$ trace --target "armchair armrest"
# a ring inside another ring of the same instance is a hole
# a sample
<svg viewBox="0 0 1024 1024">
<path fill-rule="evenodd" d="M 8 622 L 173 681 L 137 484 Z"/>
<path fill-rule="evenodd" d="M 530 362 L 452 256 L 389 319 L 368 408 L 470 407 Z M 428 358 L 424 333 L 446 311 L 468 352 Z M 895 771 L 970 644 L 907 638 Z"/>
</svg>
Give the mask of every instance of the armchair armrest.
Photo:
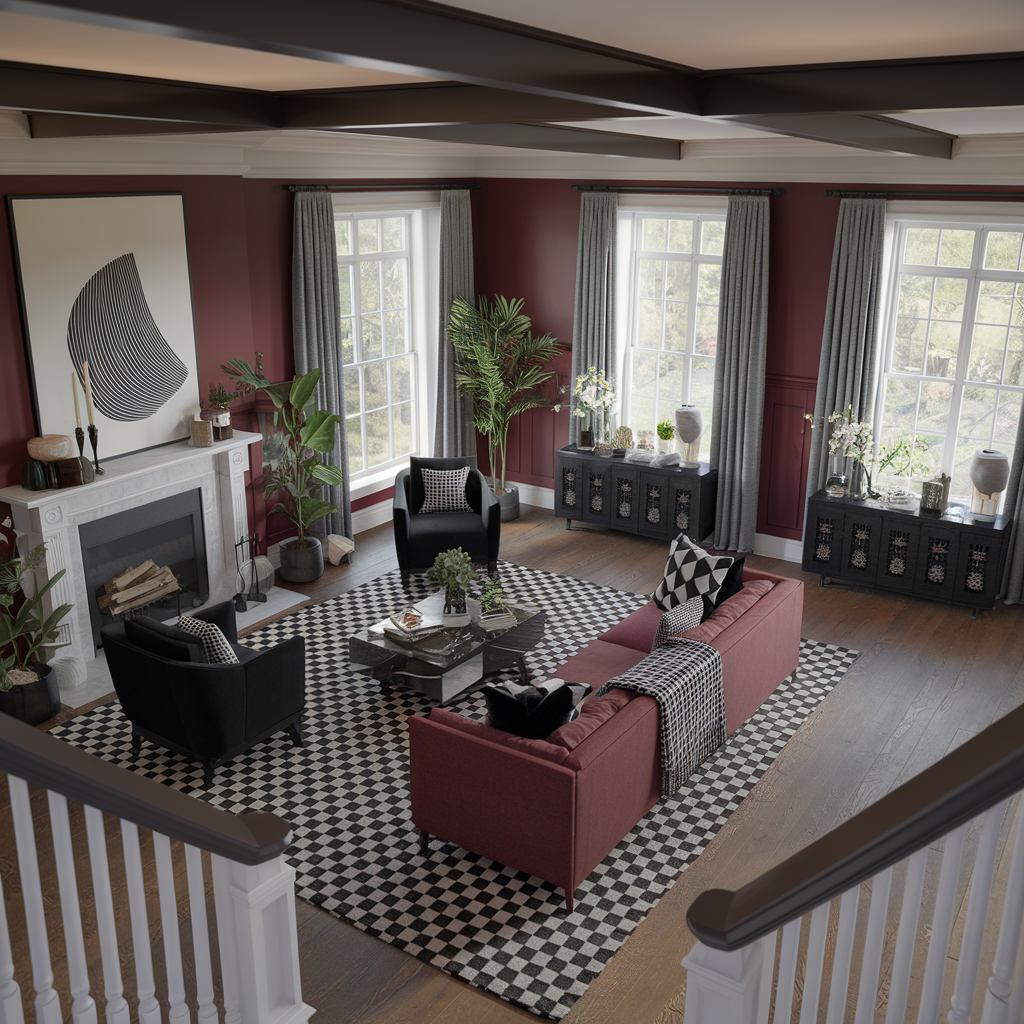
<svg viewBox="0 0 1024 1024">
<path fill-rule="evenodd" d="M 404 469 L 399 472 L 395 480 L 393 503 L 393 525 L 396 547 L 397 560 L 402 571 L 406 571 L 410 561 L 409 546 L 409 519 L 410 515 L 408 489 L 410 470 Z"/>
<path fill-rule="evenodd" d="M 494 562 L 498 556 L 500 541 L 501 517 L 501 507 L 496 497 L 491 491 L 483 474 L 478 470 L 473 470 L 480 482 L 481 516 L 487 534 L 489 559 Z"/>
<path fill-rule="evenodd" d="M 236 613 L 232 602 L 228 601 L 197 611 L 193 613 L 193 617 L 218 626 L 230 643 L 237 643 Z"/>
<path fill-rule="evenodd" d="M 245 673 L 247 734 L 251 735 L 301 712 L 305 705 L 305 639 L 296 635 L 273 647 L 260 652 L 253 658 L 243 663 Z"/>
</svg>

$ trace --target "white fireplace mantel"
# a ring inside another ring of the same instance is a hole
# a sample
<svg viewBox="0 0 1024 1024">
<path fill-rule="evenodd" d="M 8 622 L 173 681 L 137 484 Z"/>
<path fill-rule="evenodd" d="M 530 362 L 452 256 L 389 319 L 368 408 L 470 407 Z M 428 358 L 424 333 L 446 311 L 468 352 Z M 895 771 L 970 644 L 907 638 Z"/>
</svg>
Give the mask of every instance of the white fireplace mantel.
<svg viewBox="0 0 1024 1024">
<path fill-rule="evenodd" d="M 260 434 L 236 431 L 232 438 L 205 448 L 192 448 L 185 441 L 125 456 L 101 464 L 104 472 L 91 483 L 69 488 L 33 491 L 17 486 L 0 490 L 0 499 L 11 506 L 15 529 L 20 533 L 23 552 L 43 542 L 46 546 L 46 571 L 50 577 L 62 569 L 66 572 L 50 592 L 48 606 L 70 603 L 74 608 L 61 627 L 61 641 L 71 644 L 53 661 L 63 688 L 85 679 L 86 663 L 97 656 L 94 647 L 78 526 L 199 487 L 201 494 L 211 603 L 225 600 L 237 592 L 235 542 L 249 531 L 244 475 L 249 468 L 248 445 L 261 440 Z"/>
</svg>

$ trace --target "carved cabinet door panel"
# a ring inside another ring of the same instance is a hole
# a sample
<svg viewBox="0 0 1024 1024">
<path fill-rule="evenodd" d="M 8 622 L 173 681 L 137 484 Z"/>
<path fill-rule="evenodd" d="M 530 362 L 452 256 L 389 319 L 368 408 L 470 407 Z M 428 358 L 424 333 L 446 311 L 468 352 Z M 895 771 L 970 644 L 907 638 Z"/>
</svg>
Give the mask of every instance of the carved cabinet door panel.
<svg viewBox="0 0 1024 1024">
<path fill-rule="evenodd" d="M 858 582 L 868 586 L 874 585 L 878 567 L 878 555 L 883 526 L 882 516 L 876 513 L 855 511 L 847 509 L 843 526 L 840 575 L 854 583 Z"/>
<path fill-rule="evenodd" d="M 582 519 L 589 522 L 605 524 L 609 523 L 611 516 L 611 467 L 604 461 L 586 462 L 583 475 L 584 487 L 582 496 L 583 502 Z"/>
<path fill-rule="evenodd" d="M 555 486 L 556 493 L 555 500 L 558 513 L 573 519 L 581 519 L 583 508 L 583 489 L 584 463 L 576 459 L 559 459 L 557 463 Z"/>
<path fill-rule="evenodd" d="M 952 603 L 978 607 L 992 607 L 1001 579 L 1003 537 L 993 531 L 965 530 L 961 533 L 957 564 L 957 569 L 952 596 Z"/>
<path fill-rule="evenodd" d="M 922 522 L 914 576 L 914 595 L 929 599 L 950 602 L 953 594 L 959 556 L 959 531 L 937 523 L 933 525 Z"/>
<path fill-rule="evenodd" d="M 842 562 L 842 539 L 844 531 L 844 512 L 840 506 L 826 506 L 812 501 L 808 506 L 803 567 L 805 571 L 818 573 L 826 576 L 839 575 Z"/>
<path fill-rule="evenodd" d="M 669 504 L 671 486 L 665 475 L 641 471 L 640 475 L 639 518 L 639 532 L 644 535 L 656 538 L 665 539 L 677 532 L 673 530 Z"/>
<path fill-rule="evenodd" d="M 611 510 L 610 523 L 614 528 L 635 533 L 638 528 L 640 500 L 639 495 L 639 471 L 635 468 L 623 465 L 619 465 L 609 469 Z"/>
<path fill-rule="evenodd" d="M 883 520 L 876 585 L 883 588 L 908 593 L 913 592 L 921 528 L 920 523 L 901 518 L 885 516 Z"/>
</svg>

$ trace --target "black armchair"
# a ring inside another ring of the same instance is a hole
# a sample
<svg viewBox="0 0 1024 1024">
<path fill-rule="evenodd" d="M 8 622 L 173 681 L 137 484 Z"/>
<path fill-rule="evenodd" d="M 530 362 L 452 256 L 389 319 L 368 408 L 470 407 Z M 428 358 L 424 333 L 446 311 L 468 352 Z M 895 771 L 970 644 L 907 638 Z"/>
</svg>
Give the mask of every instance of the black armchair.
<svg viewBox="0 0 1024 1024">
<path fill-rule="evenodd" d="M 208 664 L 201 640 L 169 624 L 145 618 L 130 619 L 103 627 L 102 642 L 114 686 L 124 712 L 132 724 L 132 750 L 137 755 L 143 739 L 204 763 L 204 787 L 211 783 L 215 768 L 279 731 L 287 730 L 295 745 L 301 745 L 300 725 L 305 702 L 304 638 L 295 636 L 269 649 L 257 651 L 238 645 L 233 604 L 227 602 L 193 613 L 195 617 L 218 625 L 239 657 L 240 664 Z"/>
<path fill-rule="evenodd" d="M 409 470 L 402 470 L 396 478 L 393 505 L 393 522 L 398 561 L 403 578 L 411 571 L 431 568 L 438 553 L 454 547 L 462 547 L 474 562 L 486 562 L 490 571 L 496 571 L 500 542 L 501 508 L 472 458 L 456 458 L 436 459 L 412 457 Z M 448 470 L 466 467 L 472 468 L 466 483 L 466 498 L 473 511 L 454 513 L 419 513 L 424 501 L 422 469 Z"/>
</svg>

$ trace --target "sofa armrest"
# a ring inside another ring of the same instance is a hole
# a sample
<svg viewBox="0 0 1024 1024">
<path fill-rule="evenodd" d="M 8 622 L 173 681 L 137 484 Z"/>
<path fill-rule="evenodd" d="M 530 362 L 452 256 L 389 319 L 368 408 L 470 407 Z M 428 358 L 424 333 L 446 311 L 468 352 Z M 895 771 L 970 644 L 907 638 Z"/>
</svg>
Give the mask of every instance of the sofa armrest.
<svg viewBox="0 0 1024 1024">
<path fill-rule="evenodd" d="M 212 624 L 217 625 L 230 643 L 237 643 L 236 613 L 232 601 L 226 601 L 192 613 L 193 617 Z"/>
</svg>

